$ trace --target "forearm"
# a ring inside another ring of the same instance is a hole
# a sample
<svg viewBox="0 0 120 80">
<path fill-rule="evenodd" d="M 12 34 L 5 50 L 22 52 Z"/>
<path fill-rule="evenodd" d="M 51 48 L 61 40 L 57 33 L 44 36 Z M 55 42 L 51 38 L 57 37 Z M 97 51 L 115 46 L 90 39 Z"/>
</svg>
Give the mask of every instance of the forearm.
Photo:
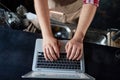
<svg viewBox="0 0 120 80">
<path fill-rule="evenodd" d="M 47 37 L 48 36 L 53 36 L 50 24 L 49 10 L 48 7 L 48 0 L 34 0 L 35 8 L 36 12 L 39 22 L 42 32 L 43 38 Z"/>
<path fill-rule="evenodd" d="M 76 31 L 73 37 L 74 38 L 75 38 L 82 41 L 84 38 L 85 34 L 87 30 L 90 25 L 91 21 L 92 21 L 96 11 L 97 7 L 95 5 L 89 4 L 84 4 L 82 8 L 82 9 L 79 20 Z"/>
</svg>

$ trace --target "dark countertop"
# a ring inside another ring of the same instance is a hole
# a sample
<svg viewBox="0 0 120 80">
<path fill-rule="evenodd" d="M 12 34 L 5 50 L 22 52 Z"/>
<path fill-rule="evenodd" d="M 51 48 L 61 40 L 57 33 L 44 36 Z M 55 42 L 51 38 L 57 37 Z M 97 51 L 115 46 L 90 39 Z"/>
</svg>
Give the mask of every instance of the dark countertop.
<svg viewBox="0 0 120 80">
<path fill-rule="evenodd" d="M 120 75 L 119 77 L 120 73 L 120 49 L 118 48 L 105 46 L 93 44 L 87 43 L 85 43 L 84 46 L 85 62 L 86 72 L 87 73 L 95 77 L 96 79 L 97 80 L 120 80 Z"/>
<path fill-rule="evenodd" d="M 31 71 L 32 66 L 32 62 L 34 50 L 35 42 L 36 38 L 40 38 L 41 35 L 32 33 L 19 31 L 6 29 L 0 29 L 0 80 L 28 80 L 26 79 L 22 79 L 21 76 L 25 74 L 30 71 Z M 119 54 L 120 53 L 120 49 L 116 48 L 114 48 L 106 46 L 102 46 L 94 44 L 88 43 L 84 43 L 85 60 L 86 72 L 87 73 L 96 78 L 96 80 L 120 80 L 120 75 L 119 77 L 120 71 L 120 59 L 119 57 L 115 57 L 115 54 Z M 32 79 L 27 79 L 30 80 Z"/>
<path fill-rule="evenodd" d="M 32 33 L 25 32 L 12 30 L 2 29 L 0 29 L 0 80 L 24 80 L 22 79 L 21 79 L 21 75 L 22 75 L 30 71 L 31 71 L 32 63 L 34 48 L 36 38 L 39 37 L 39 36 Z"/>
</svg>

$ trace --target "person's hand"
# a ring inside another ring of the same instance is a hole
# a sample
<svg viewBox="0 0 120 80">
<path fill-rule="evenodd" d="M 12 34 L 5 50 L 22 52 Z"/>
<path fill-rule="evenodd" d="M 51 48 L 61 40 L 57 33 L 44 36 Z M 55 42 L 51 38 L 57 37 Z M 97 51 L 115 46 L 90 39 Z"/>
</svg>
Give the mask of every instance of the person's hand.
<svg viewBox="0 0 120 80">
<path fill-rule="evenodd" d="M 67 55 L 66 57 L 70 60 L 80 60 L 80 57 L 81 59 L 83 52 L 82 54 L 83 48 L 83 42 L 79 41 L 75 39 L 70 39 L 72 40 L 68 41 L 65 47 Z"/>
<path fill-rule="evenodd" d="M 59 54 L 60 50 L 59 52 L 59 44 L 58 40 L 52 37 L 48 37 L 48 38 L 43 39 L 43 50 L 45 59 L 48 60 L 53 61 L 58 59 L 60 55 Z"/>
</svg>

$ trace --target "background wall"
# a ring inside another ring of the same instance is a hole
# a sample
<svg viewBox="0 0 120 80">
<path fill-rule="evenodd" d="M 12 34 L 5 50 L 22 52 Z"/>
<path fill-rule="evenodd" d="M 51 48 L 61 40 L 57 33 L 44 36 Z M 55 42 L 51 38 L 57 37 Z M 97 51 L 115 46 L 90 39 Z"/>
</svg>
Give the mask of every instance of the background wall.
<svg viewBox="0 0 120 80">
<path fill-rule="evenodd" d="M 120 3 L 119 5 L 120 1 L 120 0 L 100 0 L 100 4 L 97 11 L 96 15 L 94 19 L 94 21 L 93 21 L 91 26 L 97 28 L 103 29 L 112 28 L 116 28 L 120 29 L 120 10 L 119 12 L 120 8 Z"/>
</svg>

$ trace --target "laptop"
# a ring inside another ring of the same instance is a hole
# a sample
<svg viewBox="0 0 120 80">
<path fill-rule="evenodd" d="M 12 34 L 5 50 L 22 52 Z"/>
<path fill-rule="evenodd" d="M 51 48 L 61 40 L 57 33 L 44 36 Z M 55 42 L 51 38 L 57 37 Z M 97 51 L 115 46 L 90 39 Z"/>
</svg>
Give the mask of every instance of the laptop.
<svg viewBox="0 0 120 80">
<path fill-rule="evenodd" d="M 45 79 L 58 79 L 62 80 L 60 79 L 76 80 L 94 80 L 96 79 L 86 73 L 85 72 L 84 57 L 83 55 L 82 58 L 78 61 L 74 60 L 74 61 L 66 59 L 65 47 L 65 43 L 66 44 L 68 40 L 59 40 L 61 44 L 62 48 L 61 46 L 60 53 L 60 58 L 56 61 L 46 61 L 43 55 L 42 41 L 44 40 L 41 39 L 36 39 L 34 54 L 32 67 L 32 71 L 31 71 L 21 77 L 24 78 L 38 78 L 42 79 L 40 78 Z"/>
</svg>

